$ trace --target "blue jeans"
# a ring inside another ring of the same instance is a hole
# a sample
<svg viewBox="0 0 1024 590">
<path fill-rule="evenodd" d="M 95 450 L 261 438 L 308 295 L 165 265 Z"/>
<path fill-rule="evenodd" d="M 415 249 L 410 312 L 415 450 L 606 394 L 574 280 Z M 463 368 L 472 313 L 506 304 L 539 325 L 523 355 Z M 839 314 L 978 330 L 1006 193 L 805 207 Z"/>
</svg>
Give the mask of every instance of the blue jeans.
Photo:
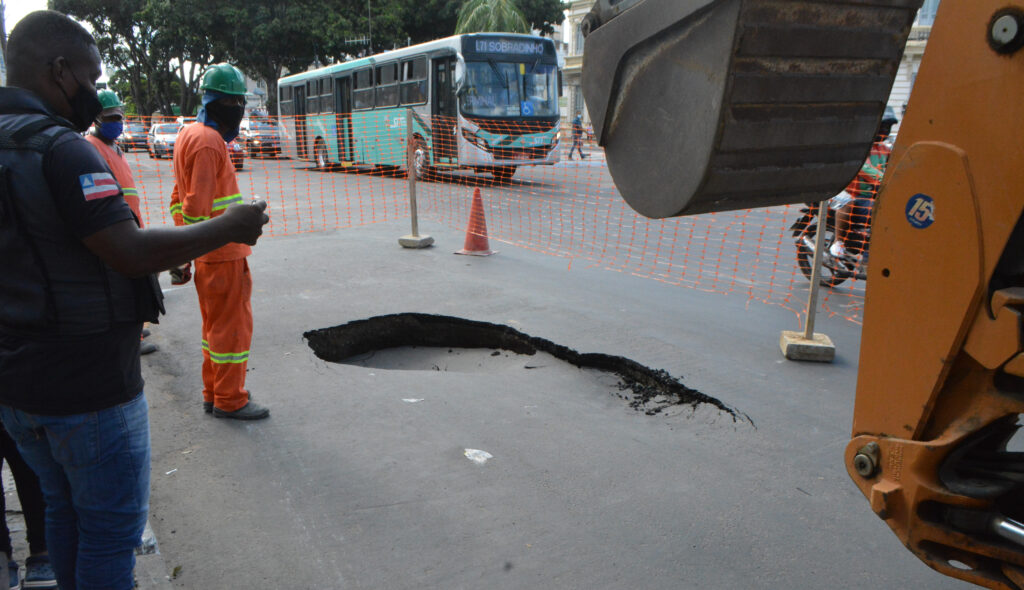
<svg viewBox="0 0 1024 590">
<path fill-rule="evenodd" d="M 569 159 L 571 159 L 574 152 L 574 150 L 578 151 L 581 159 L 584 159 L 586 156 L 582 149 L 583 142 L 582 140 L 582 136 L 574 136 L 572 139 L 572 144 L 569 153 Z"/>
<path fill-rule="evenodd" d="M 39 477 L 46 504 L 46 539 L 57 580 L 62 590 L 127 590 L 133 588 L 134 548 L 140 544 L 147 517 L 149 492 L 150 444 L 147 401 L 141 392 L 133 401 L 95 412 L 63 416 L 35 415 L 0 405 L 0 419 L 17 444 L 24 459 Z"/>
</svg>

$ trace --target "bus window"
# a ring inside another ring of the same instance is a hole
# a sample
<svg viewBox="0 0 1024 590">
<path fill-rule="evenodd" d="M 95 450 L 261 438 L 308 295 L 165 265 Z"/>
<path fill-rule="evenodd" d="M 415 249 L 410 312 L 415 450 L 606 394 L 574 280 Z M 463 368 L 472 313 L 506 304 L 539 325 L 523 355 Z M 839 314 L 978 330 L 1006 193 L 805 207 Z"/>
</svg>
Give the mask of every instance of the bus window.
<svg viewBox="0 0 1024 590">
<path fill-rule="evenodd" d="M 334 112 L 334 104 L 335 100 L 333 94 L 333 79 L 331 78 L 321 79 L 320 113 L 330 113 Z"/>
<path fill-rule="evenodd" d="M 495 117 L 511 117 L 526 116 L 553 117 L 558 115 L 557 67 L 553 64 L 530 64 L 514 62 L 467 60 L 465 84 L 461 102 L 463 113 L 468 116 Z"/>
<path fill-rule="evenodd" d="M 369 68 L 365 68 L 357 71 L 353 77 L 353 110 L 362 110 L 374 108 L 373 70 Z"/>
<path fill-rule="evenodd" d="M 310 115 L 319 113 L 319 89 L 317 81 L 308 81 L 306 87 L 306 114 Z"/>
<path fill-rule="evenodd" d="M 280 89 L 279 111 L 281 115 L 289 116 L 294 115 L 293 92 L 291 86 L 282 86 Z"/>
<path fill-rule="evenodd" d="M 398 63 L 392 63 L 376 67 L 377 78 L 376 101 L 376 106 L 381 107 L 390 107 L 397 106 L 399 97 L 398 86 Z"/>
<path fill-rule="evenodd" d="M 401 104 L 421 104 L 427 102 L 427 79 L 426 81 L 427 64 L 425 56 L 409 60 L 403 61 L 401 65 Z"/>
</svg>

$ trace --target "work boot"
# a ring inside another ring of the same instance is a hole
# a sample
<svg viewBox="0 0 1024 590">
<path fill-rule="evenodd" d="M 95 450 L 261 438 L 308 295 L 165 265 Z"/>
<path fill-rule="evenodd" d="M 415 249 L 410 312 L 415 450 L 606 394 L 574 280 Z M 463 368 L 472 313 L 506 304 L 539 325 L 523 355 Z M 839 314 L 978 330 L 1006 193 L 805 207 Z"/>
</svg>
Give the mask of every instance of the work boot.
<svg viewBox="0 0 1024 590">
<path fill-rule="evenodd" d="M 203 401 L 203 408 L 205 413 L 209 414 L 213 413 L 214 406 L 214 402 Z M 247 399 L 251 401 L 252 397 L 251 392 L 246 391 L 248 395 Z"/>
<path fill-rule="evenodd" d="M 268 418 L 270 414 L 269 409 L 261 406 L 249 400 L 246 405 L 239 409 L 231 412 L 215 407 L 213 409 L 213 415 L 217 418 L 226 418 L 240 420 L 258 420 Z"/>
</svg>

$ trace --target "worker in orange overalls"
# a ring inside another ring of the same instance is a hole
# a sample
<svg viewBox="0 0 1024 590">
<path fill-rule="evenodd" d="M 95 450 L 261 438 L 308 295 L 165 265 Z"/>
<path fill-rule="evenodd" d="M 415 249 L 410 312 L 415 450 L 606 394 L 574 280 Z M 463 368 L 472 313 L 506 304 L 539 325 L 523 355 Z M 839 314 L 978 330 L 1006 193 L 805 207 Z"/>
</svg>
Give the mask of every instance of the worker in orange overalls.
<svg viewBox="0 0 1024 590">
<path fill-rule="evenodd" d="M 203 383 L 204 410 L 219 418 L 257 420 L 269 417 L 269 410 L 252 401 L 245 387 L 245 377 L 253 326 L 251 302 L 252 281 L 246 258 L 252 250 L 246 244 L 232 243 L 195 260 L 194 278 L 202 317 Z M 172 194 L 171 210 L 176 226 L 199 223 L 220 215 L 230 206 L 243 200 L 237 185 L 235 171 L 225 145 L 237 136 L 244 111 L 246 89 L 243 76 L 237 68 L 225 63 L 209 67 L 204 73 L 200 87 L 204 92 L 196 122 L 182 128 L 175 143 L 173 156 L 175 184 Z"/>
<path fill-rule="evenodd" d="M 103 109 L 96 119 L 85 139 L 95 147 L 107 164 L 121 189 L 124 199 L 131 209 L 140 228 L 144 227 L 141 214 L 139 194 L 126 158 L 116 142 L 123 132 L 124 106 L 115 93 L 108 89 L 98 91 L 98 97 Z M 157 344 L 143 341 L 140 345 L 140 355 L 146 355 L 158 350 Z M 149 334 L 149 329 L 143 328 L 143 339 Z"/>
</svg>

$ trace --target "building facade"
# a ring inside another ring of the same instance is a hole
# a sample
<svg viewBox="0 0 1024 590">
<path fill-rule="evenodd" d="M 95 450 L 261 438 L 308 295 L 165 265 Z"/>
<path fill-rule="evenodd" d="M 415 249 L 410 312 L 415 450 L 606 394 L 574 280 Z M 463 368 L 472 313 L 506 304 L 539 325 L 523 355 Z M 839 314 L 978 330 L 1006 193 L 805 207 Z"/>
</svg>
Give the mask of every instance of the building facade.
<svg viewBox="0 0 1024 590">
<path fill-rule="evenodd" d="M 941 0 L 925 0 L 914 22 L 893 86 L 887 105 L 893 108 L 898 118 L 902 121 L 922 60 L 939 5 Z"/>
<path fill-rule="evenodd" d="M 581 29 L 582 18 L 591 10 L 595 0 L 580 0 L 570 2 L 562 29 L 562 40 L 566 47 L 565 64 L 563 75 L 564 95 L 566 102 L 563 116 L 571 120 L 577 112 L 582 112 L 585 124 L 589 125 L 590 121 L 586 111 L 581 85 L 584 41 Z"/>
</svg>

